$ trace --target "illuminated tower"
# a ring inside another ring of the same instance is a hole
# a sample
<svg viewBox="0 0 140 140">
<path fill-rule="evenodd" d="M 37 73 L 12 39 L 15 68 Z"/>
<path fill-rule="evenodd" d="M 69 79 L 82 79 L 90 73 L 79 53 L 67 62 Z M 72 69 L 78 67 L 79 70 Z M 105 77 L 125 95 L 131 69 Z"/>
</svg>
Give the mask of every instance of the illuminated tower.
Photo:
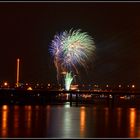
<svg viewBox="0 0 140 140">
<path fill-rule="evenodd" d="M 16 86 L 19 87 L 19 65 L 20 59 L 18 57 L 17 62 L 17 69 L 16 82 Z"/>
</svg>

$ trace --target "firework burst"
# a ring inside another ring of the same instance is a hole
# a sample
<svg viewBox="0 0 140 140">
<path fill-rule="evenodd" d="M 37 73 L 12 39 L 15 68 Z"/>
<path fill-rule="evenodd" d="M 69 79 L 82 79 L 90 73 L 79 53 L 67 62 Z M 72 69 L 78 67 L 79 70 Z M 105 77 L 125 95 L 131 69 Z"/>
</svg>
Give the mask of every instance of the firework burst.
<svg viewBox="0 0 140 140">
<path fill-rule="evenodd" d="M 86 62 L 90 60 L 90 57 L 94 54 L 95 50 L 95 45 L 92 37 L 90 36 L 85 32 L 81 32 L 80 28 L 79 30 L 75 30 L 65 31 L 55 35 L 54 38 L 51 43 L 49 50 L 51 54 L 53 57 L 55 66 L 57 70 L 57 80 L 59 80 L 59 77 L 61 73 L 65 71 L 68 72 L 72 71 L 74 73 L 78 74 L 78 70 L 79 72 L 77 65 L 83 66 L 86 70 L 87 64 Z"/>
</svg>

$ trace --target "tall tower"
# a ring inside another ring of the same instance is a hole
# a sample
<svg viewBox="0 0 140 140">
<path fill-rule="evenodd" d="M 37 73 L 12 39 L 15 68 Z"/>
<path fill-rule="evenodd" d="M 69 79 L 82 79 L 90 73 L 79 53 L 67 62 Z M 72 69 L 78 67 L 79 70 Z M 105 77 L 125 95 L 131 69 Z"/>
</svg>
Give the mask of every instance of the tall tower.
<svg viewBox="0 0 140 140">
<path fill-rule="evenodd" d="M 17 62 L 17 68 L 16 81 L 16 87 L 19 87 L 19 67 L 20 59 L 18 57 Z"/>
</svg>

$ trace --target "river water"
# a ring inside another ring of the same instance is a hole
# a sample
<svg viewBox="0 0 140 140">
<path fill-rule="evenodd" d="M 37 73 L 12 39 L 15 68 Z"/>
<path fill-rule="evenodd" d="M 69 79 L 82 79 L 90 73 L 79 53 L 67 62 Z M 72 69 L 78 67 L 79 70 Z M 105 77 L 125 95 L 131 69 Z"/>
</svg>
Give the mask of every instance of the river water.
<svg viewBox="0 0 140 140">
<path fill-rule="evenodd" d="M 111 107 L 95 105 L 81 105 L 77 107 L 75 106 L 70 106 L 69 103 L 66 103 L 62 105 L 47 105 L 43 106 L 35 105 L 34 106 L 28 105 L 23 106 L 15 105 L 10 106 L 8 105 L 0 105 L 0 134 L 1 138 L 59 138 L 140 138 L 140 107 Z"/>
</svg>

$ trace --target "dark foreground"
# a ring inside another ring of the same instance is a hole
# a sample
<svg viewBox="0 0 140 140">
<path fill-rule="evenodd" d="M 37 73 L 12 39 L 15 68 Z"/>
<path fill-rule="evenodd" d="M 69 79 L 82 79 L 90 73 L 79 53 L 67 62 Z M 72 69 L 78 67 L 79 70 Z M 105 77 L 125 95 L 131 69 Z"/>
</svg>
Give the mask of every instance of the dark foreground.
<svg viewBox="0 0 140 140">
<path fill-rule="evenodd" d="M 23 90 L 17 89 L 19 90 L 11 89 L 1 89 L 0 92 L 0 105 L 6 105 L 4 104 L 11 105 L 45 105 L 49 104 L 53 105 L 63 104 L 67 102 L 69 102 L 70 106 L 72 106 L 74 102 L 76 105 L 77 106 L 83 104 L 93 104 L 99 101 L 101 101 L 105 103 L 105 105 L 112 106 L 116 105 L 121 104 L 122 101 L 127 103 L 127 104 L 131 106 L 135 105 L 139 106 L 140 104 L 140 92 L 133 92 L 129 91 L 125 92 L 101 92 L 83 91 L 57 91 L 39 90 L 33 90 L 31 91 L 27 90 Z"/>
<path fill-rule="evenodd" d="M 140 138 L 140 106 L 134 107 L 128 107 L 127 105 L 117 106 L 113 108 L 108 107 L 101 103 L 100 104 L 86 105 L 80 105 L 77 107 L 74 106 L 70 107 L 69 103 L 66 103 L 62 105 L 24 105 L 26 106 L 20 105 L 4 105 L 0 106 L 0 134 L 1 138 Z"/>
<path fill-rule="evenodd" d="M 71 93 L 48 91 L 50 92 L 38 91 L 9 90 L 0 90 L 0 138 L 140 138 L 140 94 L 120 93 L 89 93 L 79 92 Z"/>
</svg>

